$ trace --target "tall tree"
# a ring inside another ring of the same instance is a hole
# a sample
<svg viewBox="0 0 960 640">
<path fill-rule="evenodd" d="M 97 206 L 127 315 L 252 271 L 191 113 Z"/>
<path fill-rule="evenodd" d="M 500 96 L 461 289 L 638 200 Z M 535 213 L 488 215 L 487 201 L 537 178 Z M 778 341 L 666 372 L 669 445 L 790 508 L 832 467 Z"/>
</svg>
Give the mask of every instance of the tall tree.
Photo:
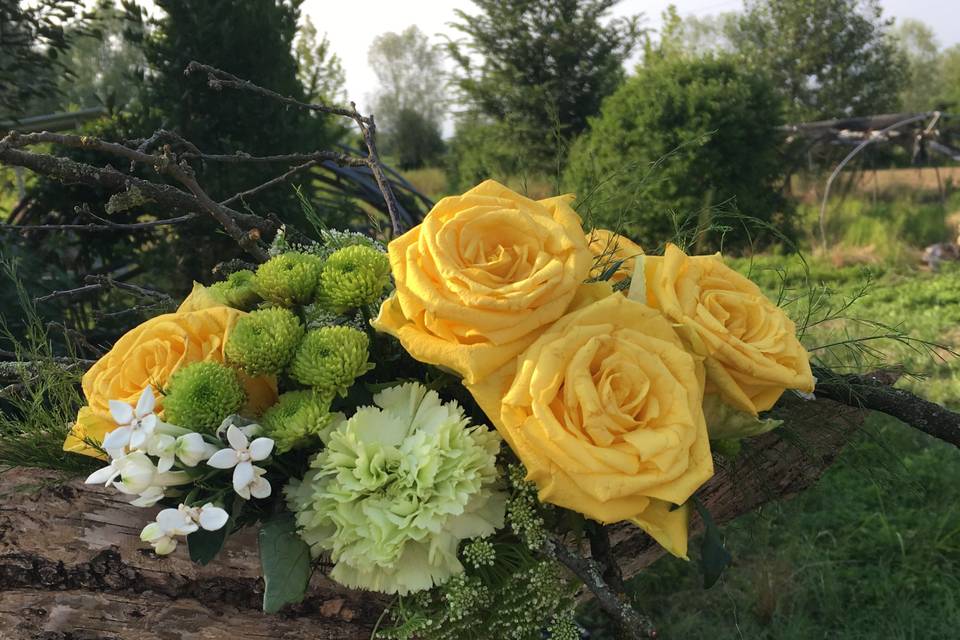
<svg viewBox="0 0 960 640">
<path fill-rule="evenodd" d="M 746 0 L 745 10 L 739 21 L 736 38 L 738 48 L 750 65 L 768 72 L 786 99 L 787 118 L 791 120 L 810 120 L 888 112 L 897 108 L 906 70 L 904 57 L 890 31 L 893 21 L 884 17 L 878 0 Z"/>
<path fill-rule="evenodd" d="M 345 95 L 345 73 L 339 56 L 333 52 L 331 44 L 325 33 L 321 36 L 308 15 L 302 23 L 295 41 L 295 52 L 298 68 L 298 77 L 304 89 L 307 98 L 311 101 L 324 101 L 330 103 L 341 102 Z"/>
<path fill-rule="evenodd" d="M 942 52 L 940 60 L 940 86 L 938 92 L 938 102 L 947 109 L 953 111 L 960 109 L 960 45 L 955 45 Z"/>
<path fill-rule="evenodd" d="M 145 58 L 138 43 L 142 38 L 144 24 L 139 10 L 133 0 L 123 0 L 119 6 L 112 0 L 100 0 L 90 12 L 89 27 L 70 26 L 67 33 L 72 36 L 72 45 L 63 61 L 70 74 L 61 74 L 59 83 L 64 107 L 75 106 L 85 107 L 101 104 L 111 110 L 124 108 L 137 96 L 138 84 L 133 80 L 145 65 Z"/>
<path fill-rule="evenodd" d="M 919 20 L 907 19 L 896 26 L 894 33 L 899 46 L 907 61 L 905 82 L 901 93 L 901 107 L 909 111 L 926 111 L 935 108 L 941 82 L 940 75 L 940 55 L 939 48 L 935 35 L 929 26 Z"/>
<path fill-rule="evenodd" d="M 72 73 L 63 63 L 71 44 L 71 36 L 81 33 L 87 18 L 82 0 L 0 0 L 0 120 L 29 114 L 33 111 L 46 111 L 56 107 L 59 91 L 58 76 Z"/>
<path fill-rule="evenodd" d="M 378 79 L 380 89 L 375 98 L 374 110 L 384 128 L 389 130 L 402 111 L 411 110 L 420 113 L 429 121 L 439 124 L 445 114 L 447 103 L 447 94 L 442 52 L 430 42 L 426 35 L 416 26 L 411 26 L 400 33 L 389 32 L 376 36 L 368 52 L 368 61 Z"/>
<path fill-rule="evenodd" d="M 457 10 L 458 21 L 452 26 L 467 37 L 464 41 L 450 41 L 448 48 L 458 68 L 457 84 L 469 109 L 490 123 L 507 127 L 511 134 L 488 136 L 510 146 L 509 155 L 525 155 L 529 161 L 527 169 L 550 174 L 556 171 L 566 142 L 585 129 L 589 117 L 598 113 L 602 99 L 613 92 L 624 77 L 623 64 L 640 39 L 639 16 L 611 19 L 610 12 L 619 0 L 473 0 L 480 12 L 474 14 Z"/>
<path fill-rule="evenodd" d="M 410 26 L 401 33 L 387 32 L 376 37 L 368 52 L 368 62 L 377 76 L 380 88 L 374 98 L 374 112 L 383 135 L 382 149 L 403 169 L 417 168 L 437 162 L 445 147 L 440 132 L 447 109 L 447 84 L 442 52 L 415 26 Z"/>
</svg>

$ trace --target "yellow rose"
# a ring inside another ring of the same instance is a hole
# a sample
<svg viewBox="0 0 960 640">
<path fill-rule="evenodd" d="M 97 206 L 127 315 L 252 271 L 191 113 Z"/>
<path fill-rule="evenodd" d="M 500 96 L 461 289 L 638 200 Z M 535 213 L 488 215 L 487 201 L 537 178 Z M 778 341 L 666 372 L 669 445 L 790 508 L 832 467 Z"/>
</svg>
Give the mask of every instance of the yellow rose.
<svg viewBox="0 0 960 640">
<path fill-rule="evenodd" d="M 702 407 L 703 367 L 685 350 L 679 338 L 659 312 L 620 295 L 609 296 L 565 316 L 539 337 L 516 361 L 480 383 L 467 387 L 526 467 L 529 479 L 537 484 L 540 499 L 576 511 L 601 522 L 633 521 L 671 552 L 686 556 L 688 515 L 685 508 L 674 509 L 672 505 L 682 505 L 714 472 Z"/>
<path fill-rule="evenodd" d="M 591 267 L 592 259 L 579 218 L 569 205 L 572 195 L 532 201 L 493 181 L 486 181 L 463 195 L 442 199 L 418 226 L 389 243 L 389 256 L 397 290 L 382 306 L 374 327 L 397 337 L 414 359 L 454 370 L 468 382 L 476 382 L 514 358 L 535 339 L 543 327 L 562 317 Z"/>
<path fill-rule="evenodd" d="M 157 393 L 156 412 L 161 412 L 163 404 L 162 390 L 174 371 L 187 364 L 199 361 L 224 362 L 224 346 L 234 325 L 244 312 L 223 306 L 215 306 L 197 310 L 160 315 L 145 322 L 121 337 L 109 352 L 94 364 L 83 377 L 82 386 L 88 405 L 80 410 L 76 423 L 64 446 L 65 450 L 97 456 L 97 452 L 83 444 L 84 437 L 99 441 L 116 426 L 110 417 L 109 400 L 118 400 L 134 405 L 143 389 L 150 384 Z M 245 410 L 255 415 L 275 403 L 277 396 L 276 380 L 271 377 L 251 378 L 240 374 L 249 399 Z"/>
<path fill-rule="evenodd" d="M 609 280 L 611 283 L 615 284 L 633 275 L 636 257 L 645 254 L 640 246 L 629 239 L 612 231 L 604 229 L 593 229 L 587 236 L 588 246 L 594 257 L 594 262 L 590 277 L 599 278 L 611 267 L 620 262 Z"/>
<path fill-rule="evenodd" d="M 708 394 L 717 393 L 725 403 L 753 415 L 771 408 L 787 388 L 813 392 L 814 384 L 807 352 L 796 337 L 795 325 L 780 308 L 773 304 L 754 283 L 727 266 L 719 255 L 689 257 L 674 245 L 668 245 L 664 257 L 644 257 L 645 299 L 649 305 L 660 310 L 673 323 L 691 351 L 705 358 Z"/>
</svg>

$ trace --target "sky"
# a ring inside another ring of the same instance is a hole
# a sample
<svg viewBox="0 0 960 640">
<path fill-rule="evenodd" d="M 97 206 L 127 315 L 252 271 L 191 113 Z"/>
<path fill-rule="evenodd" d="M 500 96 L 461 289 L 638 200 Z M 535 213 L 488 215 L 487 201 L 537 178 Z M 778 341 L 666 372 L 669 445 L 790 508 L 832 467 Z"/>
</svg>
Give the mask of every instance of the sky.
<svg viewBox="0 0 960 640">
<path fill-rule="evenodd" d="M 438 40 L 445 35 L 454 37 L 458 34 L 447 25 L 455 19 L 455 10 L 460 9 L 472 13 L 476 7 L 468 0 L 363 0 L 357 4 L 328 0 L 306 0 L 302 7 L 321 33 L 325 32 L 345 68 L 347 96 L 363 111 L 367 110 L 377 87 L 377 80 L 367 61 L 367 53 L 374 37 L 386 31 L 400 32 L 414 23 L 432 39 Z M 932 27 L 942 47 L 960 43 L 960 0 L 880 0 L 886 14 L 898 19 L 911 18 L 922 20 Z M 614 9 L 617 15 L 645 14 L 645 26 L 656 29 L 661 25 L 660 15 L 670 3 L 675 4 L 681 16 L 692 15 L 702 16 L 741 9 L 743 0 L 624 0 Z"/>
</svg>

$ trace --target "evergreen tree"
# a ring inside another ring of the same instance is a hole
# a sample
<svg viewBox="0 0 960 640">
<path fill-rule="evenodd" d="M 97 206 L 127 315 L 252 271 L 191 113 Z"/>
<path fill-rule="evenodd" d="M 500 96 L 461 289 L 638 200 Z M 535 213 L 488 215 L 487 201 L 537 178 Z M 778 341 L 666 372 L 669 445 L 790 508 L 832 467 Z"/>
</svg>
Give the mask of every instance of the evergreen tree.
<svg viewBox="0 0 960 640">
<path fill-rule="evenodd" d="M 472 124 L 479 119 L 492 127 L 509 131 L 508 136 L 493 132 L 485 138 L 508 147 L 499 154 L 478 150 L 488 156 L 505 155 L 522 158 L 527 171 L 554 174 L 562 163 L 563 149 L 566 143 L 586 128 L 588 118 L 598 112 L 602 99 L 613 92 L 624 77 L 623 63 L 633 50 L 641 34 L 638 17 L 609 20 L 609 13 L 619 0 L 474 0 L 480 11 L 476 15 L 457 10 L 458 22 L 452 25 L 467 37 L 465 42 L 450 41 L 448 49 L 458 68 L 457 84 L 470 111 Z"/>
</svg>

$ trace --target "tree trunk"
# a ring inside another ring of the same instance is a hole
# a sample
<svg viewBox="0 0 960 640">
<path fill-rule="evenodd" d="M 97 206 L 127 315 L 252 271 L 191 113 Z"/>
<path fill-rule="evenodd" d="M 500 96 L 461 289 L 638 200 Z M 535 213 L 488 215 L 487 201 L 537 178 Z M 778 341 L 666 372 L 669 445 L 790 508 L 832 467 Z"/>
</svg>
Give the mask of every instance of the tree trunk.
<svg viewBox="0 0 960 640">
<path fill-rule="evenodd" d="M 11 640 L 106 640 L 134 638 L 141 640 L 227 640 L 269 638 L 288 640 L 368 639 L 388 599 L 373 594 L 347 591 L 316 571 L 306 602 L 274 616 L 259 612 L 262 594 L 256 543 L 252 530 L 233 536 L 220 556 L 205 568 L 190 562 L 184 543 L 171 556 L 158 557 L 139 540 L 139 533 L 155 511 L 132 507 L 113 490 L 83 485 L 78 479 L 62 485 L 53 473 L 31 470 L 16 470 L 0 475 L 0 630 L 0 637 Z M 749 442 L 738 459 L 732 463 L 717 459 L 717 474 L 698 494 L 717 522 L 727 521 L 770 501 L 793 495 L 815 483 L 862 422 L 863 412 L 827 400 L 803 401 L 789 396 L 779 410 L 789 425 Z M 613 549 L 628 577 L 660 557 L 662 551 L 634 527 L 618 526 L 612 534 Z M 699 533 L 701 523 L 693 521 L 692 530 Z"/>
</svg>

